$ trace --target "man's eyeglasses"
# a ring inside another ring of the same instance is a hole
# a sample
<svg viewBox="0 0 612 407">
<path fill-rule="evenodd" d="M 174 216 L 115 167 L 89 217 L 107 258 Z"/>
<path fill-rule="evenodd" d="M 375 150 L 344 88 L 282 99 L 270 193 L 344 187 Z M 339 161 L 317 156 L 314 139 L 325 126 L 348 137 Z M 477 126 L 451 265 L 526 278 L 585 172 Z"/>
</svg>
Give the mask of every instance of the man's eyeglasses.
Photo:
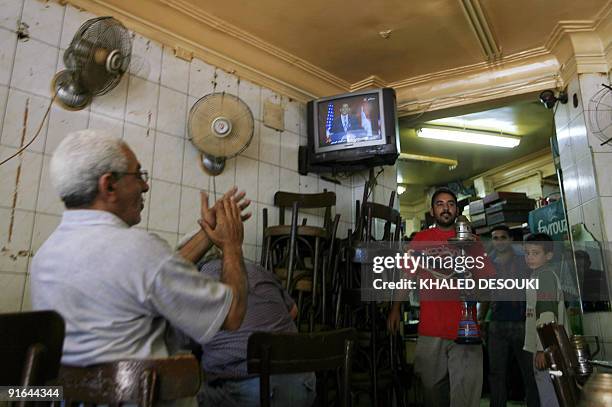
<svg viewBox="0 0 612 407">
<path fill-rule="evenodd" d="M 134 175 L 139 177 L 143 182 L 147 183 L 149 179 L 148 171 L 146 170 L 142 170 L 142 169 L 137 172 L 113 172 L 112 174 L 116 177 L 120 177 L 126 175 Z"/>
</svg>

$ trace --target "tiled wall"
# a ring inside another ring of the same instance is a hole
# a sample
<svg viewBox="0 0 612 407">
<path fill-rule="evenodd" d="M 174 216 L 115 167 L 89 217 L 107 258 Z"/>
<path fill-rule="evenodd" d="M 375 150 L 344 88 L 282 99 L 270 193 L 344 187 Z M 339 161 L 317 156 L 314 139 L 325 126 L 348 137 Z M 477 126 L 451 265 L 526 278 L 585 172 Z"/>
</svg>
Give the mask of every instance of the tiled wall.
<svg viewBox="0 0 612 407">
<path fill-rule="evenodd" d="M 569 83 L 568 90 L 569 100 L 567 104 L 556 104 L 555 122 L 563 175 L 563 180 L 569 225 L 583 223 L 595 238 L 609 249 L 612 236 L 612 191 L 610 179 L 612 172 L 612 145 L 600 146 L 601 141 L 594 133 L 592 123 L 595 107 L 592 101 L 595 94 L 602 89 L 601 83 L 610 84 L 606 74 L 580 74 Z M 586 313 L 583 318 L 585 334 L 599 336 L 604 342 L 604 354 L 597 357 L 603 359 L 612 357 L 612 313 Z M 612 283 L 612 259 L 608 259 L 608 281 Z"/>
<path fill-rule="evenodd" d="M 54 105 L 38 139 L 19 157 L 0 167 L 0 313 L 29 308 L 28 268 L 31 257 L 59 223 L 63 207 L 52 186 L 48 174 L 49 159 L 56 146 L 69 131 L 87 128 L 103 128 L 123 137 L 152 176 L 140 227 L 155 232 L 172 244 L 184 233 L 194 228 L 199 211 L 199 190 L 223 192 L 235 184 L 244 189 L 252 200 L 253 218 L 245 224 L 244 254 L 248 259 L 256 260 L 260 252 L 261 240 L 262 208 L 267 207 L 271 216 L 270 225 L 277 221 L 277 212 L 273 207 L 274 191 L 317 192 L 327 189 L 337 193 L 337 211 L 342 215 L 338 236 L 344 236 L 352 224 L 354 195 L 360 199 L 359 187 L 365 180 L 361 174 L 342 179 L 340 185 L 322 180 L 317 175 L 300 176 L 297 171 L 297 146 L 306 144 L 305 105 L 294 101 L 195 59 L 190 63 L 175 57 L 172 49 L 134 35 L 131 71 L 112 92 L 94 100 L 90 107 L 78 112 L 68 112 Z M 81 23 L 95 16 L 68 6 L 34 0 L 0 0 L 0 159 L 8 157 L 32 137 L 50 102 L 50 85 L 53 75 L 63 67 L 62 55 Z M 189 109 L 198 98 L 214 91 L 235 94 L 248 104 L 255 118 L 254 136 L 249 148 L 239 156 L 228 160 L 222 174 L 213 179 L 201 171 L 198 152 L 186 138 L 185 127 Z M 271 101 L 284 107 L 285 131 L 280 132 L 264 126 L 261 121 L 263 101 Z M 380 176 L 375 195 L 376 201 L 387 202 L 390 192 L 396 187 L 395 168 L 390 167 Z M 29 38 L 17 39 L 18 21 L 26 24 Z M 307 215 L 310 224 L 321 224 L 321 217 L 313 213 Z"/>
</svg>

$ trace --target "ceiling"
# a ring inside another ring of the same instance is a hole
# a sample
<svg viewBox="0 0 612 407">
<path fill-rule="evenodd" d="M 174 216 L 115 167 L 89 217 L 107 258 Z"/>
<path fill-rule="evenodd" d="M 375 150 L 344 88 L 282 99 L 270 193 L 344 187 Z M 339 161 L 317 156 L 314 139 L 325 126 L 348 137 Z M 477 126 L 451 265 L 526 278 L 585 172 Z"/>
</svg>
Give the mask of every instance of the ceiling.
<svg viewBox="0 0 612 407">
<path fill-rule="evenodd" d="M 536 102 L 540 90 L 566 86 L 565 80 L 581 69 L 608 69 L 612 64 L 612 0 L 380 0 L 324 1 L 244 0 L 63 0 L 96 13 L 115 15 L 135 31 L 174 48 L 176 55 L 188 59 L 194 56 L 236 75 L 300 101 L 371 87 L 391 86 L 397 91 L 402 152 L 458 159 L 459 165 L 451 172 L 446 165 L 412 161 L 398 163 L 400 181 L 411 184 L 410 190 L 422 190 L 423 186 L 465 179 L 548 146 L 552 131 L 552 113 Z M 480 128 L 483 118 L 512 122 L 523 141 L 512 150 L 418 139 L 413 130 L 425 121 L 461 115 L 466 127 Z"/>
<path fill-rule="evenodd" d="M 283 0 L 248 1 L 244 0 L 182 0 L 268 43 L 316 66 L 352 84 L 373 75 L 390 83 L 417 76 L 484 62 L 486 58 L 462 6 L 462 0 L 388 0 L 375 2 L 368 0 L 337 1 L 317 0 L 294 2 Z M 594 20 L 608 0 L 514 0 L 510 1 L 480 0 L 480 4 L 494 39 L 504 57 L 543 46 L 560 20 Z M 391 29 L 387 40 L 378 33 Z"/>
</svg>

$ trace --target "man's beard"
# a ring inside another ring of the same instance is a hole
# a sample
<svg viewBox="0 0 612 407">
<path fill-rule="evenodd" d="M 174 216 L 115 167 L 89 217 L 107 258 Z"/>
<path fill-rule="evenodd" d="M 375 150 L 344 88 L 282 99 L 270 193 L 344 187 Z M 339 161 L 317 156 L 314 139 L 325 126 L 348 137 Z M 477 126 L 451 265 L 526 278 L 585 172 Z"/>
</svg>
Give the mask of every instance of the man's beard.
<svg viewBox="0 0 612 407">
<path fill-rule="evenodd" d="M 455 221 L 456 216 L 452 216 L 449 212 L 445 212 L 436 217 L 436 222 L 439 226 L 446 227 L 453 225 Z M 449 217 L 449 221 L 445 221 L 443 215 L 448 213 Z"/>
</svg>

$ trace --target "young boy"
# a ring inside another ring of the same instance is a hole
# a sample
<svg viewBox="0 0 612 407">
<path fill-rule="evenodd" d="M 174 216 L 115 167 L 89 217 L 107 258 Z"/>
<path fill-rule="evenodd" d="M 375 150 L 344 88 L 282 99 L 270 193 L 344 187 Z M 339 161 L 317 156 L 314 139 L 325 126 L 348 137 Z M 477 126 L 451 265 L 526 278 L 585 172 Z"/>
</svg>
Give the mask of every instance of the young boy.
<svg viewBox="0 0 612 407">
<path fill-rule="evenodd" d="M 555 407 L 559 406 L 552 382 L 548 372 L 548 367 L 544 355 L 543 348 L 538 336 L 536 326 L 542 323 L 554 321 L 561 325 L 565 325 L 565 311 L 563 295 L 559 278 L 551 264 L 554 252 L 552 239 L 549 235 L 542 233 L 529 235 L 525 240 L 524 247 L 526 264 L 532 272 L 531 278 L 537 278 L 539 282 L 539 290 L 527 290 L 526 299 L 525 343 L 524 350 L 534 353 L 534 374 L 540 399 L 540 405 L 544 407 Z"/>
</svg>

